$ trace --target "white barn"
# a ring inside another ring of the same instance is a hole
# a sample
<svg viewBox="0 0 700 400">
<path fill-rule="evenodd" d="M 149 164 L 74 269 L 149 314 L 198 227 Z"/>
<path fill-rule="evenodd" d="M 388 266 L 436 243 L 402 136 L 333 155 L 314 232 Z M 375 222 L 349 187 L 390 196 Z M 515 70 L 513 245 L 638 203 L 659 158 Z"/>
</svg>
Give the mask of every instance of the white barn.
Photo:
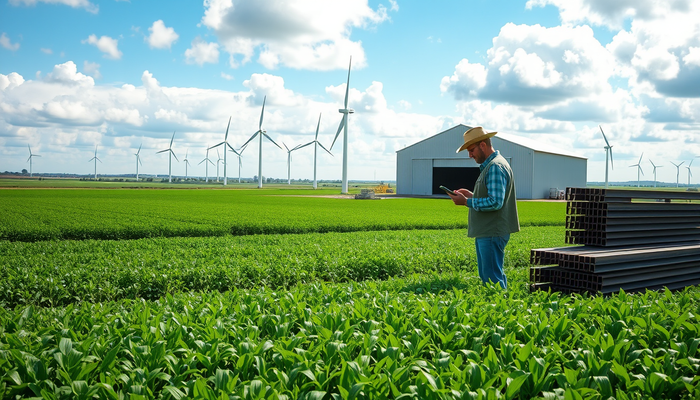
<svg viewBox="0 0 700 400">
<path fill-rule="evenodd" d="M 463 143 L 463 133 L 472 127 L 461 124 L 397 151 L 397 173 L 396 186 L 397 194 L 412 195 L 443 195 L 440 184 L 453 189 L 464 188 L 472 190 L 479 173 L 479 165 L 468 156 L 467 152 L 455 153 Z M 538 199 L 549 198 L 551 188 L 556 188 L 561 190 L 567 187 L 585 187 L 587 180 L 587 158 L 531 139 L 500 132 L 491 139 L 493 146 L 510 164 L 513 171 L 516 185 L 516 194 L 518 199 Z"/>
</svg>

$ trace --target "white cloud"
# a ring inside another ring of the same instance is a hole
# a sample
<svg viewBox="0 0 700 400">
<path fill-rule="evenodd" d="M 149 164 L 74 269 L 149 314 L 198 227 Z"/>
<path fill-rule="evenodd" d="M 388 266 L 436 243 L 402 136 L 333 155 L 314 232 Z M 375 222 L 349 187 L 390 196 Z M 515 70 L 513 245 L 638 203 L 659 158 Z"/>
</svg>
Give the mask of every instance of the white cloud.
<svg viewBox="0 0 700 400">
<path fill-rule="evenodd" d="M 93 78 L 77 72 L 77 67 L 75 63 L 69 60 L 68 62 L 54 66 L 53 71 L 47 75 L 45 80 L 48 82 L 57 83 L 67 85 L 90 86 L 94 86 L 94 82 Z"/>
<path fill-rule="evenodd" d="M 12 43 L 9 37 L 3 32 L 1 36 L 0 37 L 0 46 L 8 50 L 15 51 L 19 49 L 21 44 L 17 43 Z"/>
<path fill-rule="evenodd" d="M 150 35 L 146 38 L 151 48 L 159 48 L 157 49 L 171 48 L 172 45 L 179 37 L 172 27 L 166 27 L 162 20 L 156 20 L 149 29 Z"/>
<path fill-rule="evenodd" d="M 53 54 L 53 53 L 52 49 L 48 48 L 40 48 L 40 51 L 44 53 L 45 54 L 49 55 Z"/>
<path fill-rule="evenodd" d="M 205 63 L 218 63 L 219 53 L 219 44 L 217 43 L 203 41 L 201 38 L 197 37 L 191 42 L 191 47 L 185 51 L 186 62 L 191 64 L 195 63 L 201 66 Z"/>
<path fill-rule="evenodd" d="M 98 39 L 95 34 L 91 34 L 87 39 L 82 41 L 82 43 L 87 43 L 96 46 L 101 52 L 105 53 L 104 56 L 105 58 L 116 59 L 120 59 L 122 55 L 122 52 L 118 50 L 118 40 L 112 38 L 107 36 L 102 36 Z"/>
<path fill-rule="evenodd" d="M 230 75 L 223 72 L 221 72 L 221 77 L 226 80 L 230 80 L 229 81 L 234 79 L 234 77 Z"/>
<path fill-rule="evenodd" d="M 29 6 L 34 6 L 38 3 L 55 4 L 61 4 L 69 6 L 75 8 L 83 8 L 87 11 L 95 14 L 99 12 L 99 7 L 89 1 L 85 0 L 10 0 L 9 3 L 16 6 L 22 4 Z"/>
<path fill-rule="evenodd" d="M 575 97 L 586 97 L 609 90 L 608 79 L 613 75 L 614 69 L 613 56 L 593 37 L 593 31 L 588 26 L 576 27 L 561 27 L 547 28 L 539 26 L 515 25 L 509 22 L 501 30 L 498 36 L 493 39 L 493 47 L 488 50 L 487 66 L 464 59 L 456 66 L 452 76 L 443 78 L 441 84 L 441 92 L 451 94 L 458 100 L 474 99 L 491 100 L 522 105 L 537 105 L 552 104 Z"/>
<path fill-rule="evenodd" d="M 0 74 L 0 91 L 4 91 L 6 89 L 12 89 L 24 83 L 24 78 L 16 72 L 13 72 L 7 75 Z"/>
<path fill-rule="evenodd" d="M 99 70 L 100 66 L 100 64 L 89 62 L 86 60 L 83 65 L 83 69 L 85 72 L 87 74 L 95 79 L 101 79 L 102 76 Z"/>
<path fill-rule="evenodd" d="M 686 65 L 700 67 L 700 47 L 690 47 L 688 50 L 688 55 L 687 53 L 684 57 L 683 55 L 683 61 Z"/>
<path fill-rule="evenodd" d="M 369 7 L 366 0 L 302 0 L 291 3 L 283 0 L 277 0 L 261 2 L 246 2 L 238 0 L 205 0 L 204 4 L 206 8 L 202 23 L 213 30 L 217 36 L 223 48 L 230 56 L 230 64 L 234 67 L 250 61 L 258 49 L 259 53 L 257 61 L 267 68 L 276 68 L 281 65 L 299 69 L 327 70 L 345 67 L 348 57 L 352 55 L 358 68 L 366 66 L 364 50 L 361 43 L 349 40 L 353 28 L 363 29 L 375 26 L 389 19 L 387 9 L 380 5 L 376 11 Z"/>
</svg>

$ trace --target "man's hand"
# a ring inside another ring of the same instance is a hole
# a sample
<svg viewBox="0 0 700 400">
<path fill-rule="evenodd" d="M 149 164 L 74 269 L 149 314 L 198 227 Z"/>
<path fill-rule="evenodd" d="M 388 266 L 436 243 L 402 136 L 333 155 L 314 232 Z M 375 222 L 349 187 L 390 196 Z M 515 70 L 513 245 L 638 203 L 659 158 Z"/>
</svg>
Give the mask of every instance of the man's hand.
<svg viewBox="0 0 700 400">
<path fill-rule="evenodd" d="M 463 206 L 467 204 L 467 197 L 460 191 L 466 189 L 455 190 L 455 195 L 448 194 L 452 200 L 455 205 L 459 205 Z"/>
<path fill-rule="evenodd" d="M 473 197 L 473 193 L 470 191 L 466 189 L 460 188 L 462 189 L 458 189 L 454 191 L 460 193 L 466 198 L 471 198 Z"/>
</svg>

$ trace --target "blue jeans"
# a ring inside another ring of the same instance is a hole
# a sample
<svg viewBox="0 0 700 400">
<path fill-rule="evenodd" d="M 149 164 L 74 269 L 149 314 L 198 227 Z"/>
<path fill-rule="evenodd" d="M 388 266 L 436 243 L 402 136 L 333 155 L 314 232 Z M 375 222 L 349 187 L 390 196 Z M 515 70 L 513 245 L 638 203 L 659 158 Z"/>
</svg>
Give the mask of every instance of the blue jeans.
<svg viewBox="0 0 700 400">
<path fill-rule="evenodd" d="M 490 281 L 499 283 L 503 289 L 507 289 L 507 279 L 503 270 L 504 258 L 504 250 L 509 240 L 510 234 L 503 236 L 475 238 L 475 242 L 479 276 L 482 281 L 486 283 Z"/>
</svg>

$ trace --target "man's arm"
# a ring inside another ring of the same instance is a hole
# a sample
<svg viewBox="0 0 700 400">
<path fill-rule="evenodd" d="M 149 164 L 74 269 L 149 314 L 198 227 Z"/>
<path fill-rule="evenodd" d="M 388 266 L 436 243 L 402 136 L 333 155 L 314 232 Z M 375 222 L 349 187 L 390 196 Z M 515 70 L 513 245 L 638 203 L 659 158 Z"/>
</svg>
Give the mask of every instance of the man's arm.
<svg viewBox="0 0 700 400">
<path fill-rule="evenodd" d="M 487 193 L 488 193 L 487 197 L 479 198 L 471 198 L 466 201 L 466 206 L 478 211 L 495 211 L 501 209 L 503 206 L 505 196 L 506 188 L 508 184 L 508 176 L 504 170 L 497 166 L 491 166 L 487 172 L 486 181 Z"/>
</svg>

